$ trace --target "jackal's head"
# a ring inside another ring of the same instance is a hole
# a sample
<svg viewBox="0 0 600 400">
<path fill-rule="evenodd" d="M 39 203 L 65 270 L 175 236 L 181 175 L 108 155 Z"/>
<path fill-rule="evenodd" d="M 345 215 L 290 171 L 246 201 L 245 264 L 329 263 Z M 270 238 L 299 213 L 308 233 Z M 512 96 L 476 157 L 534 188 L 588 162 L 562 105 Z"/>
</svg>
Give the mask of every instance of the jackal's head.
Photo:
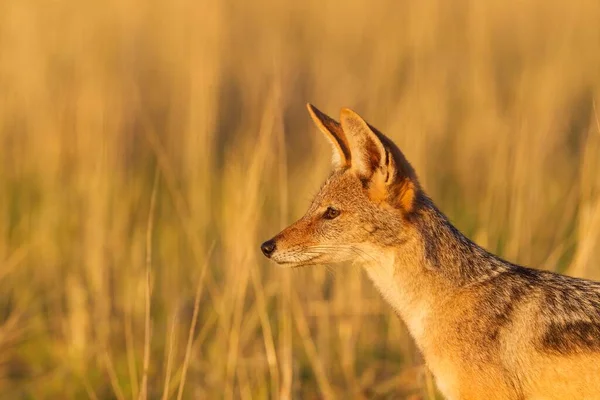
<svg viewBox="0 0 600 400">
<path fill-rule="evenodd" d="M 415 209 L 420 190 L 418 181 L 413 169 L 393 142 L 370 125 L 354 112 L 348 109 L 342 109 L 339 123 L 308 104 L 309 113 L 319 129 L 331 143 L 333 148 L 333 171 L 318 193 L 304 216 L 271 239 L 262 244 L 261 248 L 265 256 L 282 265 L 293 266 L 340 262 L 352 259 L 368 259 L 373 252 L 383 251 L 391 247 L 398 247 L 411 236 L 409 220 Z"/>
</svg>

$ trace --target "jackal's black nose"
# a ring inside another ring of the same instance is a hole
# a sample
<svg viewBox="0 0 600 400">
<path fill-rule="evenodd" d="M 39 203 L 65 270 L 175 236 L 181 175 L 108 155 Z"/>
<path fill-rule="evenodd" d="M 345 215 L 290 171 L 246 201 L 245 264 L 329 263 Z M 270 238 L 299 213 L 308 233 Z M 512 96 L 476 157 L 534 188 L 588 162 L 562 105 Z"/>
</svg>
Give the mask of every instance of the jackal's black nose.
<svg viewBox="0 0 600 400">
<path fill-rule="evenodd" d="M 270 258 L 276 247 L 276 245 L 275 241 L 271 239 L 265 242 L 261 245 L 261 249 L 263 253 L 265 256 Z"/>
</svg>

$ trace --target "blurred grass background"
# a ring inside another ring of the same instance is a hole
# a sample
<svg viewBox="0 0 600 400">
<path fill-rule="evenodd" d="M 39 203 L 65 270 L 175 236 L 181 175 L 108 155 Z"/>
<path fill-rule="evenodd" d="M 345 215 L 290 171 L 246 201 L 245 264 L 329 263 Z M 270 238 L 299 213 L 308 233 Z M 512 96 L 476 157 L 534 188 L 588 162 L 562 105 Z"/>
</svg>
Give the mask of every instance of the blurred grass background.
<svg viewBox="0 0 600 400">
<path fill-rule="evenodd" d="M 259 252 L 259 244 L 302 214 L 329 171 L 330 147 L 309 121 L 304 105 L 308 100 L 335 117 L 342 106 L 351 107 L 395 140 L 415 166 L 427 191 L 458 227 L 483 246 L 515 262 L 600 279 L 600 123 L 594 110 L 600 96 L 600 3 L 596 0 L 329 1 L 135 0 L 78 1 L 0 0 L 0 393 L 7 398 L 329 398 L 333 397 L 436 398 L 432 384 L 404 327 L 356 266 L 316 267 L 291 272 L 268 264 Z"/>
</svg>

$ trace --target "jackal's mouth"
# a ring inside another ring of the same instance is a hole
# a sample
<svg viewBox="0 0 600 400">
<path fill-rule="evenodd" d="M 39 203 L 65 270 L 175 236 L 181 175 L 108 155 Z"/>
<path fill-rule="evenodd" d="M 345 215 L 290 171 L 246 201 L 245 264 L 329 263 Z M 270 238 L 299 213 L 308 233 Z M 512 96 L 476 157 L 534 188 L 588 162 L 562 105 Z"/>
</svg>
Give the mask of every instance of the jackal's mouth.
<svg viewBox="0 0 600 400">
<path fill-rule="evenodd" d="M 349 261 L 369 261 L 372 257 L 363 250 L 354 245 L 319 245 L 308 247 L 282 249 L 272 253 L 269 258 L 280 266 L 294 268 L 319 264 L 336 264 Z"/>
<path fill-rule="evenodd" d="M 279 266 L 285 268 L 291 268 L 293 269 L 305 267 L 314 264 L 309 264 L 306 262 L 278 262 L 280 263 L 275 263 Z"/>
<path fill-rule="evenodd" d="M 313 255 L 302 257 L 304 255 L 301 253 L 297 253 L 290 257 L 285 257 L 285 255 L 277 257 L 277 255 L 272 256 L 272 260 L 282 267 L 297 268 L 317 264 L 317 259 L 321 257 L 321 254 Z"/>
</svg>

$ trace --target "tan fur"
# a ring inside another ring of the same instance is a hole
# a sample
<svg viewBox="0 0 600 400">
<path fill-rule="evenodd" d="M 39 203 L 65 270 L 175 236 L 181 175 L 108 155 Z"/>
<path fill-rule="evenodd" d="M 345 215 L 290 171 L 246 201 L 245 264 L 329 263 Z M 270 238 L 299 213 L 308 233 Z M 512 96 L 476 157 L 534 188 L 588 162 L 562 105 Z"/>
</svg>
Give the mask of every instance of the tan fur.
<svg viewBox="0 0 600 400">
<path fill-rule="evenodd" d="M 360 264 L 386 300 L 404 321 L 435 377 L 439 388 L 448 399 L 600 399 L 600 283 L 517 266 L 492 255 L 463 236 L 435 206 L 421 188 L 413 169 L 398 148 L 387 138 L 351 110 L 341 110 L 341 125 L 309 105 L 309 111 L 319 127 L 333 143 L 342 163 L 334 163 L 334 170 L 303 217 L 262 246 L 265 254 L 278 263 L 291 266 L 331 263 L 351 260 Z M 332 208 L 336 211 L 334 219 L 327 210 Z"/>
</svg>

